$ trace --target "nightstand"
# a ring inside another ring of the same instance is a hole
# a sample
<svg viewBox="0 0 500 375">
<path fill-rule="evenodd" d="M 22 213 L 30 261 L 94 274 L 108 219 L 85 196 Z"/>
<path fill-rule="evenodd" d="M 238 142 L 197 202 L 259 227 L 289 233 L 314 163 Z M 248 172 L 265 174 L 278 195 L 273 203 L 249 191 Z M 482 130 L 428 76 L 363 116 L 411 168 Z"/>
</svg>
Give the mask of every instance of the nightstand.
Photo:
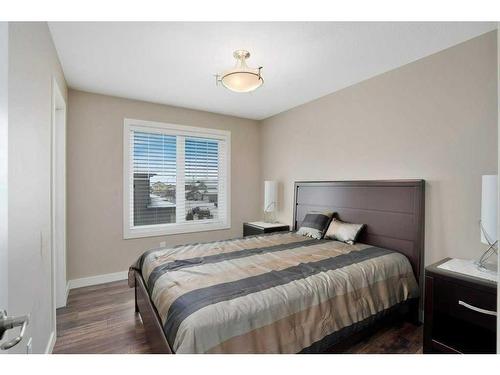
<svg viewBox="0 0 500 375">
<path fill-rule="evenodd" d="M 289 231 L 289 225 L 287 225 L 280 223 L 253 222 L 247 222 L 243 224 L 243 236 L 255 235 L 283 231 Z"/>
<path fill-rule="evenodd" d="M 439 267 L 451 259 L 447 258 L 425 268 L 425 301 L 424 324 L 424 353 L 496 353 L 497 286 L 496 282 L 485 279 L 451 271 Z"/>
</svg>

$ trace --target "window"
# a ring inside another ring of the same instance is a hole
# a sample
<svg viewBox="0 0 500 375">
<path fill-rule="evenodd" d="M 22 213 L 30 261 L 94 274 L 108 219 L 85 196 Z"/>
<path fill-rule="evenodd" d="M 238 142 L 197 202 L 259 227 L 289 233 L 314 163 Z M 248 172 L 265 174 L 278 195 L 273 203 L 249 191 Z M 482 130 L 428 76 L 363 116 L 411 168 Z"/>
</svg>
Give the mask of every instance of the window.
<svg viewBox="0 0 500 375">
<path fill-rule="evenodd" d="M 229 173 L 230 133 L 225 131 L 152 122 L 138 120 L 124 119 L 124 238 L 132 238 L 209 230 L 226 229 L 230 227 L 229 186 Z"/>
</svg>

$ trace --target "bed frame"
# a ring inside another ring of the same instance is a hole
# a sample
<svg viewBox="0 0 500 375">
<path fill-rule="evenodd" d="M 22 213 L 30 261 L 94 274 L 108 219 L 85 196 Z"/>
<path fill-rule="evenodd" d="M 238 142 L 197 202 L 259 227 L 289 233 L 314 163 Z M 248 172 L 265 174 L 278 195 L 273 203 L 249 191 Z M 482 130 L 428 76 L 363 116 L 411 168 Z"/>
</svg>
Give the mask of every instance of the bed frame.
<svg viewBox="0 0 500 375">
<path fill-rule="evenodd" d="M 425 184 L 424 180 L 376 180 L 374 181 L 340 181 L 296 182 L 294 186 L 293 229 L 297 230 L 308 211 L 333 211 L 340 220 L 356 223 L 365 223 L 366 227 L 358 240 L 360 242 L 389 249 L 402 253 L 409 259 L 418 282 L 422 286 L 424 253 L 424 230 Z M 140 314 L 153 353 L 174 353 L 167 341 L 158 313 L 152 302 L 140 272 L 135 271 L 135 308 Z M 418 314 L 420 307 L 420 301 L 414 299 L 409 305 L 405 305 L 366 328 L 346 338 L 327 351 L 330 352 L 340 352 L 370 334 L 381 324 L 403 314 L 413 323 L 418 324 Z"/>
</svg>

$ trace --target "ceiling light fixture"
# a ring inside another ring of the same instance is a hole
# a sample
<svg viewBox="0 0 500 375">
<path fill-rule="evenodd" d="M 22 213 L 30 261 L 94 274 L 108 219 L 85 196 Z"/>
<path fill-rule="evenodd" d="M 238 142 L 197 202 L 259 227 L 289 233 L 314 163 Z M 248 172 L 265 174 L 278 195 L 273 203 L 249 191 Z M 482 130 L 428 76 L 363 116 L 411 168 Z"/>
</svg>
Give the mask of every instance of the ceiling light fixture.
<svg viewBox="0 0 500 375">
<path fill-rule="evenodd" d="M 264 81 L 261 75 L 261 71 L 262 67 L 254 68 L 247 67 L 246 61 L 250 56 L 249 52 L 245 50 L 237 50 L 232 54 L 237 61 L 235 67 L 224 72 L 224 73 L 216 75 L 216 83 L 222 83 L 223 86 L 232 91 L 241 93 L 254 91 L 262 85 Z"/>
</svg>

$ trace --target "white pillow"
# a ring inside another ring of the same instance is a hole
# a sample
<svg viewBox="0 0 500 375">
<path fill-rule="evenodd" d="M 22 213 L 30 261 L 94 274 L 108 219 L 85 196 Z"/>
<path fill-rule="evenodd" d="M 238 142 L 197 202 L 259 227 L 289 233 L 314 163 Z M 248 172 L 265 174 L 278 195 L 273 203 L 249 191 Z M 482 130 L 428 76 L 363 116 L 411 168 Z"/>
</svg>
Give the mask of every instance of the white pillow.
<svg viewBox="0 0 500 375">
<path fill-rule="evenodd" d="M 325 234 L 324 238 L 329 239 L 336 240 L 350 244 L 354 244 L 354 243 L 365 224 L 358 224 L 346 223 L 340 220 L 333 218 Z"/>
</svg>

